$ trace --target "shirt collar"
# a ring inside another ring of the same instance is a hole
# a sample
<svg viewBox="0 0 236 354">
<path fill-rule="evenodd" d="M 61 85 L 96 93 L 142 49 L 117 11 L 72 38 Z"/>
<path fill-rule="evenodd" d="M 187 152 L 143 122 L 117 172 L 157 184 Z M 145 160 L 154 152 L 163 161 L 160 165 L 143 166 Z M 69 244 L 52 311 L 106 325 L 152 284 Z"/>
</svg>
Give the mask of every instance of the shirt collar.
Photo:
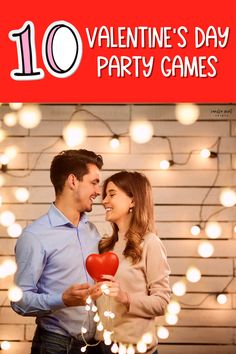
<svg viewBox="0 0 236 354">
<path fill-rule="evenodd" d="M 54 203 L 52 203 L 49 209 L 48 214 L 51 225 L 54 226 L 70 225 L 71 227 L 75 227 L 74 226 L 66 216 L 56 207 Z M 80 222 L 85 223 L 88 221 L 88 218 L 86 214 L 84 213 L 81 214 Z"/>
</svg>

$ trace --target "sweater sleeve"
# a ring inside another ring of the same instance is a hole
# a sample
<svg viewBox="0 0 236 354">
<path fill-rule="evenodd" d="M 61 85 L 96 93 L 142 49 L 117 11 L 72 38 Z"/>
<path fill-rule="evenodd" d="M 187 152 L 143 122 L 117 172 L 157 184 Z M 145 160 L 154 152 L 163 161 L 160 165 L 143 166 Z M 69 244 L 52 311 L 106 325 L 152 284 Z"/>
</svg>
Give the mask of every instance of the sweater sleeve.
<svg viewBox="0 0 236 354">
<path fill-rule="evenodd" d="M 130 302 L 129 313 L 133 315 L 142 317 L 146 318 L 150 318 L 163 315 L 166 307 L 169 302 L 170 298 L 170 291 L 169 280 L 170 268 L 167 261 L 166 251 L 160 239 L 156 235 L 152 235 L 144 244 L 143 249 L 143 255 L 145 262 L 145 271 L 147 291 L 147 295 L 137 295 L 134 297 L 130 298 Z"/>
</svg>

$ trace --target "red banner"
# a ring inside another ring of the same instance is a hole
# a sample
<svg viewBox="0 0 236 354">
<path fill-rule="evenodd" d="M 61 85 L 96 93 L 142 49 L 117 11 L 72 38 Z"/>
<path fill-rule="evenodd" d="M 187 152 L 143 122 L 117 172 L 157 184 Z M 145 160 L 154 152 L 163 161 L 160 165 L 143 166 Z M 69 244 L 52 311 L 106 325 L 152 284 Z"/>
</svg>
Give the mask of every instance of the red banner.
<svg viewBox="0 0 236 354">
<path fill-rule="evenodd" d="M 235 22 L 236 14 L 233 0 L 218 1 L 208 0 L 192 2 L 185 0 L 176 0 L 164 1 L 148 0 L 142 3 L 135 1 L 68 1 L 64 3 L 41 0 L 38 4 L 31 1 L 7 2 L 1 12 L 0 41 L 1 48 L 0 63 L 0 102 L 51 102 L 116 103 L 122 102 L 145 103 L 203 102 L 228 103 L 236 101 L 235 76 Z"/>
</svg>

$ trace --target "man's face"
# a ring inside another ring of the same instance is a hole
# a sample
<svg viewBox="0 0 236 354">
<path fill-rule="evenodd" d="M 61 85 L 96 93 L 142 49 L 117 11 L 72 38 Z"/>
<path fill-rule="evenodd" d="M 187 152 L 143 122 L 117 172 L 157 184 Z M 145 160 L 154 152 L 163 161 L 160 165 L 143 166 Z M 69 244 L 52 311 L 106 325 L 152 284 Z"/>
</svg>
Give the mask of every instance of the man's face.
<svg viewBox="0 0 236 354">
<path fill-rule="evenodd" d="M 101 192 L 99 184 L 100 182 L 100 177 L 101 173 L 99 169 L 96 165 L 92 164 L 87 165 L 88 169 L 88 173 L 84 175 L 82 181 L 77 180 L 77 183 L 75 191 L 75 197 L 79 212 L 89 212 L 92 210 L 92 206 L 95 199 Z"/>
</svg>

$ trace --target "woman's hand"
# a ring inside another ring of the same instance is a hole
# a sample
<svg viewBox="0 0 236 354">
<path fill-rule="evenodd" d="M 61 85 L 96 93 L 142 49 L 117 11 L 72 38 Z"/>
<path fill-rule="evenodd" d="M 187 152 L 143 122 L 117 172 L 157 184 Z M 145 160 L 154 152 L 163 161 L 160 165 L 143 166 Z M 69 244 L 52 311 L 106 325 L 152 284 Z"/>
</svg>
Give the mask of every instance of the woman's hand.
<svg viewBox="0 0 236 354">
<path fill-rule="evenodd" d="M 109 280 L 103 282 L 104 285 L 105 283 L 109 290 L 109 292 L 107 295 L 112 297 L 118 302 L 126 306 L 128 311 L 129 309 L 130 303 L 128 293 L 122 290 L 120 286 L 120 284 L 113 276 L 109 275 L 102 275 L 102 278 L 105 280 Z"/>
</svg>

